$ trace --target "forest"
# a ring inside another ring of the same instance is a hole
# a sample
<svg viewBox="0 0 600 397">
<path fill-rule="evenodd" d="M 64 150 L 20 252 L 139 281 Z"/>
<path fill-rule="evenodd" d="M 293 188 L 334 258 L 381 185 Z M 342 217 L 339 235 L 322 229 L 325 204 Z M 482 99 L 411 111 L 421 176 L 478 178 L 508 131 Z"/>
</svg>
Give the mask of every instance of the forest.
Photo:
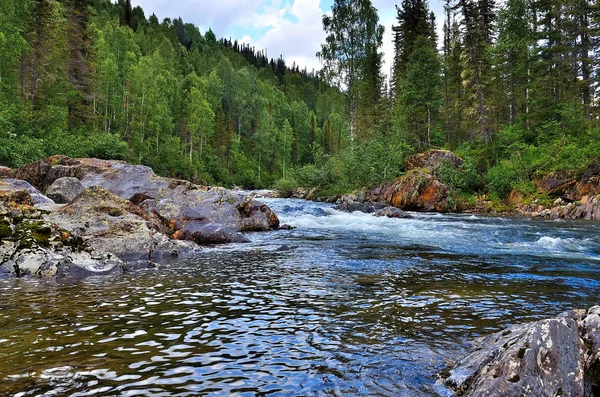
<svg viewBox="0 0 600 397">
<path fill-rule="evenodd" d="M 534 178 L 554 171 L 584 171 L 597 159 L 600 149 L 598 106 L 600 12 L 592 0 L 509 0 L 496 4 L 494 0 L 446 0 L 444 21 L 437 21 L 426 0 L 402 0 L 397 6 L 397 21 L 393 28 L 394 64 L 389 79 L 382 71 L 383 27 L 371 0 L 335 0 L 330 14 L 322 16 L 327 38 L 318 54 L 324 67 L 318 71 L 304 69 L 231 38 L 217 38 L 211 29 L 205 32 L 179 18 L 160 20 L 125 0 L 3 0 L 0 7 L 0 165 L 16 167 L 52 154 L 123 160 L 152 167 L 157 173 L 202 183 L 249 188 L 274 187 L 283 190 L 318 187 L 323 194 L 344 192 L 375 185 L 402 175 L 405 157 L 436 147 L 456 151 L 465 161 L 459 170 L 441 168 L 438 176 L 450 186 L 456 199 L 468 201 L 477 194 L 501 201 L 513 190 L 526 194 L 535 194 Z M 437 23 L 443 23 L 443 36 L 438 38 Z"/>
</svg>

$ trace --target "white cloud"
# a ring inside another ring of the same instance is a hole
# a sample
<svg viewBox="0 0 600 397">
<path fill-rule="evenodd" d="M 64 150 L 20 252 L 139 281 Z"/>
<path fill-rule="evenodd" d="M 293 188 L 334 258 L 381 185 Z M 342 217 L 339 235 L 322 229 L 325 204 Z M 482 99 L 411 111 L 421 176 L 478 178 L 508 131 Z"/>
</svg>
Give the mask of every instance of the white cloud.
<svg viewBox="0 0 600 397">
<path fill-rule="evenodd" d="M 382 72 L 389 77 L 391 77 L 391 69 L 393 64 L 394 52 L 393 36 L 392 27 L 396 20 L 395 16 L 391 16 L 380 22 L 385 28 L 383 39 L 383 43 L 382 50 L 384 54 L 383 59 Z"/>
<path fill-rule="evenodd" d="M 289 67 L 294 62 L 302 68 L 306 67 L 310 72 L 313 68 L 320 69 L 321 65 L 315 55 L 325 38 L 325 34 L 322 28 L 322 16 L 324 12 L 320 7 L 319 0 L 294 0 L 287 12 L 296 19 L 293 21 L 284 14 L 280 14 L 276 21 L 271 24 L 272 28 L 256 41 L 257 48 L 263 48 L 267 49 L 270 57 L 276 58 L 282 55 Z"/>
<path fill-rule="evenodd" d="M 322 65 L 315 55 L 326 38 L 322 26 L 322 15 L 330 12 L 328 5 L 331 1 L 325 0 L 131 0 L 134 6 L 141 5 L 147 16 L 155 13 L 161 21 L 164 17 L 175 18 L 181 17 L 185 22 L 196 24 L 203 31 L 211 27 L 218 37 L 230 37 L 254 46 L 258 50 L 263 49 L 268 51 L 269 57 L 276 58 L 282 55 L 290 67 L 294 62 L 302 68 L 319 70 Z M 395 22 L 395 6 L 400 0 L 373 0 L 373 5 L 379 10 L 380 22 L 386 27 L 383 44 L 384 60 L 383 73 L 389 74 L 393 53 L 393 48 L 391 27 Z M 440 11 L 443 4 L 442 0 L 430 0 L 430 6 L 438 16 L 438 23 L 440 26 L 443 15 Z"/>
<path fill-rule="evenodd" d="M 180 17 L 186 22 L 195 24 L 203 29 L 207 29 L 211 27 L 217 36 L 222 36 L 233 27 L 237 25 L 249 15 L 251 15 L 260 7 L 260 3 L 255 0 L 218 0 L 218 3 L 213 1 L 203 0 L 132 0 L 132 6 L 142 6 L 147 17 L 154 12 L 160 20 L 167 17 L 172 19 Z"/>
</svg>

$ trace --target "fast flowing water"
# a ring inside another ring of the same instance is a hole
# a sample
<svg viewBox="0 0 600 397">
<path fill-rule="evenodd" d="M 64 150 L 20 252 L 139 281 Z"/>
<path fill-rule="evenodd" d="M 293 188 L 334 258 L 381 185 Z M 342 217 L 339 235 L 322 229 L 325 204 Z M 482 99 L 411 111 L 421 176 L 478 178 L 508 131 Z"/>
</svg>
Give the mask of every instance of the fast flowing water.
<svg viewBox="0 0 600 397">
<path fill-rule="evenodd" d="M 464 353 L 474 337 L 502 329 L 508 325 L 552 316 L 572 308 L 586 308 L 600 303 L 600 240 L 598 223 L 550 221 L 463 215 L 413 214 L 413 219 L 388 219 L 360 213 L 347 214 L 336 211 L 330 205 L 294 200 L 273 199 L 265 201 L 295 230 L 250 234 L 251 243 L 210 249 L 194 260 L 166 263 L 158 270 L 146 270 L 120 276 L 89 278 L 76 282 L 10 279 L 0 281 L 0 395 L 85 396 L 91 395 L 168 396 L 446 396 L 452 393 L 436 383 L 436 375 L 448 361 Z"/>
</svg>

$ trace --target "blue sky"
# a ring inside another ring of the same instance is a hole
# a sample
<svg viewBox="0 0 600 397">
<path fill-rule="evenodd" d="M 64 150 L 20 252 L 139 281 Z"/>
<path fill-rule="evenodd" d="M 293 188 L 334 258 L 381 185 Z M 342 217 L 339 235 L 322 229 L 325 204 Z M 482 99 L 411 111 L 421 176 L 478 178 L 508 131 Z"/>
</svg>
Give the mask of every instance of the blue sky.
<svg viewBox="0 0 600 397">
<path fill-rule="evenodd" d="M 330 11 L 334 0 L 132 0 L 132 5 L 141 5 L 147 16 L 155 13 L 159 19 L 181 17 L 184 21 L 198 25 L 203 32 L 211 27 L 218 37 L 225 37 L 248 43 L 258 48 L 267 50 L 269 56 L 275 58 L 282 54 L 290 66 L 294 62 L 310 70 L 320 68 L 320 64 L 315 55 L 325 37 L 321 23 L 323 14 Z M 391 26 L 395 21 L 395 4 L 402 0 L 371 0 L 379 12 L 380 21 L 386 28 L 383 47 L 385 62 L 384 71 L 388 71 L 393 48 L 391 40 Z M 442 0 L 430 0 L 430 6 L 438 16 L 438 23 L 441 23 L 443 4 Z"/>
</svg>

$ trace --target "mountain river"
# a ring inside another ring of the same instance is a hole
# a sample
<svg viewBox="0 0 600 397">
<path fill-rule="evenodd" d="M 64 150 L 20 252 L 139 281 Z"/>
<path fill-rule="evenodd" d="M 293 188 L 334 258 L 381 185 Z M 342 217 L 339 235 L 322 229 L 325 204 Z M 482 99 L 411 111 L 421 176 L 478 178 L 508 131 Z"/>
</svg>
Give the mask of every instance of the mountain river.
<svg viewBox="0 0 600 397">
<path fill-rule="evenodd" d="M 31 279 L 0 279 L 0 396 L 425 396 L 449 396 L 453 394 L 435 381 L 447 362 L 466 352 L 473 338 L 503 329 L 509 325 L 550 317 L 572 308 L 587 308 L 600 303 L 600 239 L 598 223 L 537 220 L 471 215 L 412 214 L 412 219 L 387 219 L 361 213 L 341 213 L 328 204 L 282 199 L 265 199 L 284 223 L 294 226 L 295 230 L 248 234 L 252 243 L 209 248 L 193 260 L 180 260 L 164 264 L 157 270 L 141 270 L 123 275 L 88 278 L 74 282 Z"/>
</svg>

